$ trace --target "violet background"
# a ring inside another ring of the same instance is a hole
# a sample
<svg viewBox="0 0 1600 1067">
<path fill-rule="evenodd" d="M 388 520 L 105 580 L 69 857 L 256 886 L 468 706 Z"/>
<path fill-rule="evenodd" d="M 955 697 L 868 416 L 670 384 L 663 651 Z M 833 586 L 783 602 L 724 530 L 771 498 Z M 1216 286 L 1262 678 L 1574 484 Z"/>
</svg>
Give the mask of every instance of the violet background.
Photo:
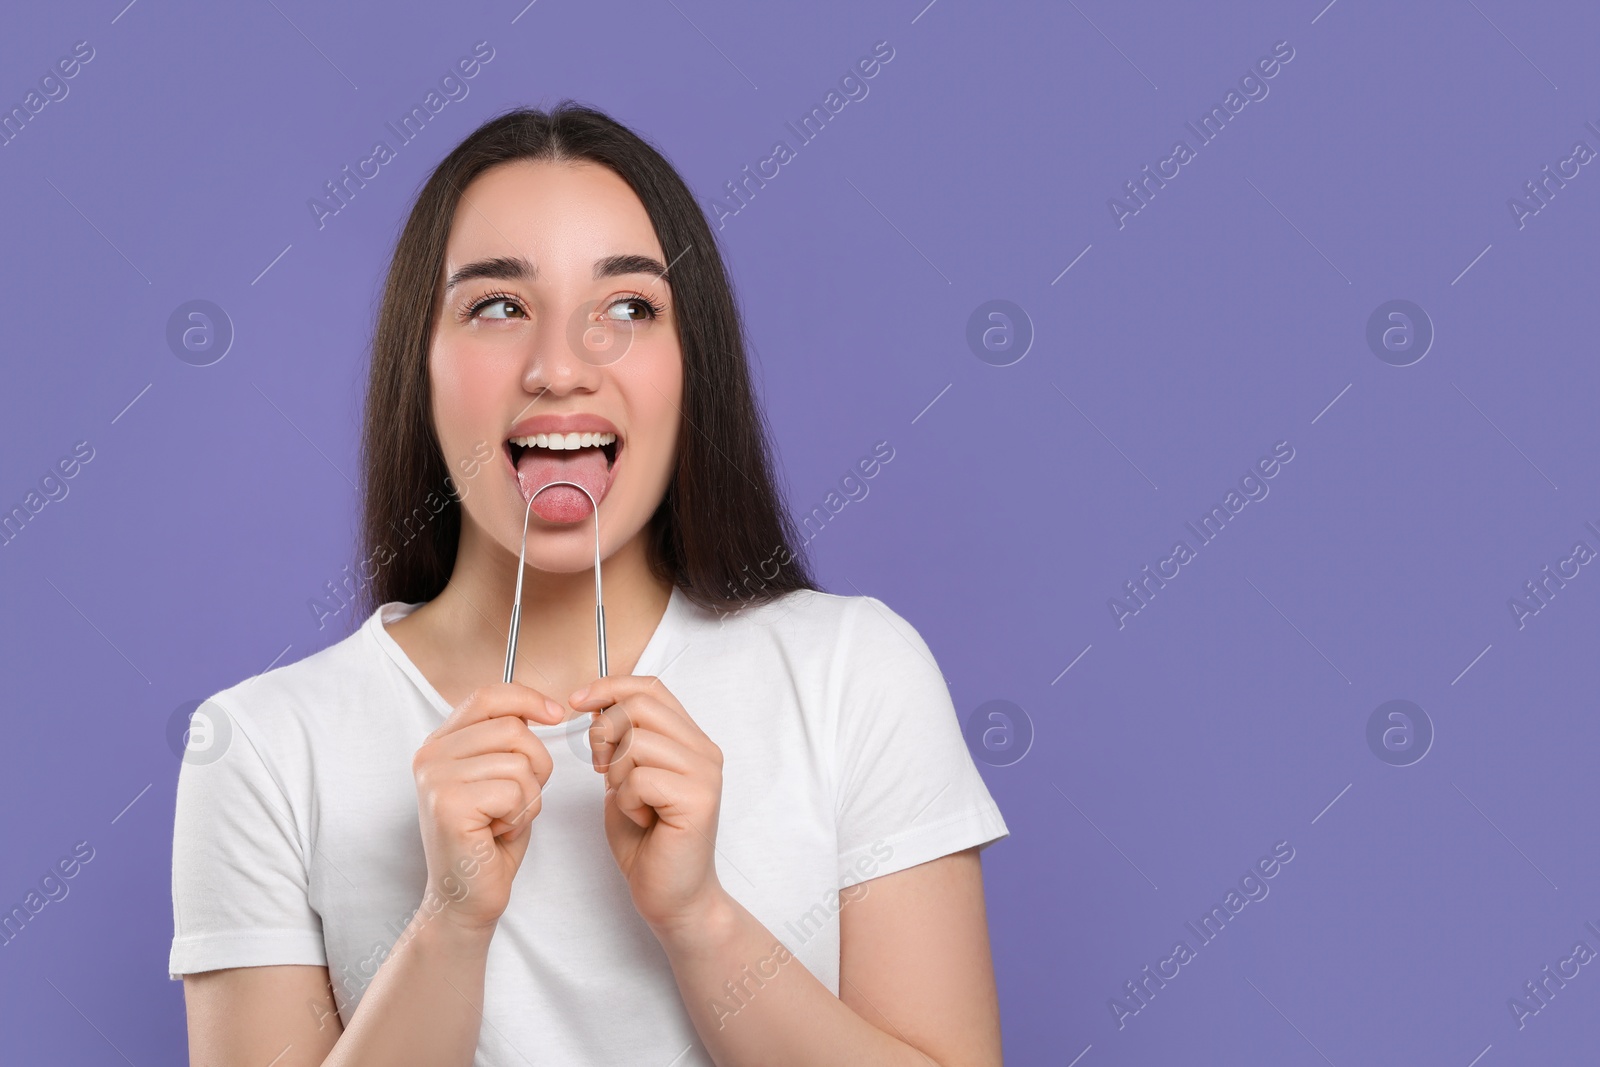
<svg viewBox="0 0 1600 1067">
<path fill-rule="evenodd" d="M 880 439 L 896 456 L 808 546 L 828 590 L 881 596 L 926 636 L 963 716 L 1005 699 L 1032 745 L 1019 761 L 974 747 L 1013 836 L 986 852 L 985 872 L 1008 1063 L 1538 1065 L 1592 1057 L 1600 1025 L 1600 966 L 1587 966 L 1519 1030 L 1507 1001 L 1600 925 L 1600 864 L 1594 834 L 1599 579 L 1588 565 L 1520 630 L 1507 601 L 1600 525 L 1594 409 L 1600 176 L 1588 165 L 1519 229 L 1506 203 L 1581 138 L 1600 150 L 1600 9 L 1580 4 L 1294 2 L 990 4 L 484 3 L 110 2 L 12 6 L 0 50 L 0 106 L 10 109 L 80 39 L 96 56 L 0 155 L 5 224 L 0 510 L 11 509 L 81 439 L 96 456 L 0 553 L 5 689 L 3 911 L 81 839 L 96 856 L 0 953 L 0 1031 L 6 1062 L 161 1064 L 185 1055 L 181 985 L 167 980 L 174 709 L 345 635 L 317 627 L 307 603 L 353 559 L 357 427 L 365 344 L 392 235 L 426 171 L 472 127 L 505 107 L 573 97 L 606 109 L 660 146 L 707 205 L 883 39 L 895 58 L 723 228 L 794 513 L 809 512 Z M 305 203 L 481 39 L 496 58 L 320 231 Z M 1107 1004 L 1279 840 L 1296 850 L 1270 887 L 1120 1030 Z M 1106 605 L 1282 439 L 1296 451 L 1269 487 L 1121 630 Z M 1228 127 L 1120 230 L 1106 205 L 1282 39 L 1296 54 Z M 1367 347 L 1367 317 L 1391 298 L 1419 303 L 1437 333 L 1425 359 L 1396 368 Z M 168 315 L 193 298 L 219 303 L 236 331 L 225 359 L 196 368 L 167 347 Z M 1367 718 L 1391 698 L 1417 702 L 1436 734 L 1419 763 L 1389 766 L 1367 746 Z M 968 317 L 993 298 L 1019 304 L 1036 336 L 1019 363 L 990 366 L 967 345 Z"/>
</svg>

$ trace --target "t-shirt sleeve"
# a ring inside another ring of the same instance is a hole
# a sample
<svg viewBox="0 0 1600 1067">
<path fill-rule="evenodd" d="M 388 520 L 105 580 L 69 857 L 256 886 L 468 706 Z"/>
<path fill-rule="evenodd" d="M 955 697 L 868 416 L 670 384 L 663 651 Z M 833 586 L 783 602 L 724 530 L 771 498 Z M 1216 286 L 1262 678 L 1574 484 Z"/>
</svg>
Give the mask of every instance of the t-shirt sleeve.
<svg viewBox="0 0 1600 1067">
<path fill-rule="evenodd" d="M 251 729 L 214 697 L 200 706 L 191 722 L 204 715 L 210 750 L 187 749 L 178 777 L 173 848 L 172 888 L 175 929 L 169 959 L 169 978 L 226 967 L 327 963 L 320 918 L 309 902 L 305 837 L 300 831 L 288 798 L 251 736 Z"/>
<path fill-rule="evenodd" d="M 967 748 L 949 690 L 929 648 L 915 628 L 875 597 L 856 597 L 842 624 L 840 651 L 841 678 L 835 756 L 838 778 L 837 814 L 839 878 L 843 886 L 894 872 L 976 846 L 980 849 L 1008 835 L 1008 829 Z"/>
</svg>

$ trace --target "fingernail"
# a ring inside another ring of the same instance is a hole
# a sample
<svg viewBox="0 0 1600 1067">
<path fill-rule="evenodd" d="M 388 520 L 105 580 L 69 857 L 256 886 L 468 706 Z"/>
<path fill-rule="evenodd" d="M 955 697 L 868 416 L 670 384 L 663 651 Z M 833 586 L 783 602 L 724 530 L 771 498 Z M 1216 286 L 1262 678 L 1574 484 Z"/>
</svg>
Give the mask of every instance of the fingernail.
<svg viewBox="0 0 1600 1067">
<path fill-rule="evenodd" d="M 552 699 L 547 697 L 545 700 L 546 708 L 550 715 L 558 720 L 565 717 L 565 709 L 559 704 Z"/>
<path fill-rule="evenodd" d="M 582 701 L 589 691 L 589 687 L 585 686 L 572 694 L 570 700 L 574 705 Z"/>
</svg>

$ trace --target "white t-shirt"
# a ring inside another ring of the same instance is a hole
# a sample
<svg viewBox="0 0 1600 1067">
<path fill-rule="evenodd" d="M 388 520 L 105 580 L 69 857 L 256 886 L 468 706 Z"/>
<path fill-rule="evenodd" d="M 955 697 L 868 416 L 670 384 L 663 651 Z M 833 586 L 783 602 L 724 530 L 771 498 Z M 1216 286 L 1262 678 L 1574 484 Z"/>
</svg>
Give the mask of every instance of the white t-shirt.
<svg viewBox="0 0 1600 1067">
<path fill-rule="evenodd" d="M 911 625 L 876 598 L 801 591 L 726 616 L 698 608 L 677 589 L 633 673 L 658 676 L 725 755 L 715 863 L 720 881 L 814 976 L 837 995 L 839 980 L 839 889 L 1002 838 L 1009 832 L 966 747 L 948 689 L 925 642 Z M 305 659 L 238 683 L 202 704 L 177 783 L 170 977 L 219 968 L 287 964 L 326 965 L 345 1025 L 380 964 L 422 902 L 427 877 L 411 763 L 415 750 L 452 710 L 382 626 L 417 607 L 393 601 L 380 607 L 356 633 Z M 554 726 L 531 726 L 555 761 L 525 856 L 488 951 L 484 1015 L 475 1065 L 650 1063 L 709 1067 L 660 944 L 637 913 L 607 844 L 602 819 L 604 780 L 590 766 L 587 714 Z"/>
</svg>

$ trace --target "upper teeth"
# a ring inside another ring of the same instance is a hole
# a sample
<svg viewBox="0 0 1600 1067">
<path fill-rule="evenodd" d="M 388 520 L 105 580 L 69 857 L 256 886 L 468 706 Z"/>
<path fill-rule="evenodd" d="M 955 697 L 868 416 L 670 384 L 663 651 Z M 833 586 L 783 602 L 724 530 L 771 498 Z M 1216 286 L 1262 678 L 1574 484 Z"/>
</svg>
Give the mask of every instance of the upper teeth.
<svg viewBox="0 0 1600 1067">
<path fill-rule="evenodd" d="M 616 440 L 616 435 L 611 433 L 580 433 L 575 432 L 564 434 L 540 434 L 523 437 L 512 437 L 510 443 L 524 447 L 538 447 L 556 450 L 576 449 L 611 444 Z"/>
</svg>

